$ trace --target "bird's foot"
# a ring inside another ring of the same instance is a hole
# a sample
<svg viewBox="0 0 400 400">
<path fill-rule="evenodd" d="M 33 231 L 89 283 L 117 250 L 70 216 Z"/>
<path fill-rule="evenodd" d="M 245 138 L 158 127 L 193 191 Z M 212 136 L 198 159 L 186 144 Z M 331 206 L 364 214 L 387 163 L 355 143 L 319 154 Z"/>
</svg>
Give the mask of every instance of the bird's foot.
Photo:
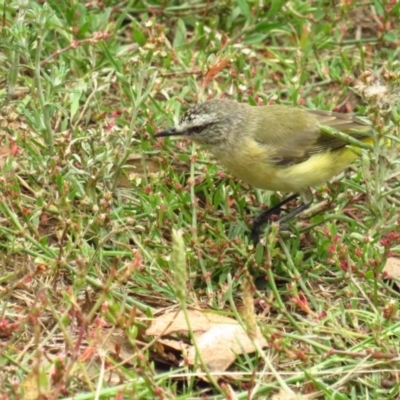
<svg viewBox="0 0 400 400">
<path fill-rule="evenodd" d="M 282 206 L 293 200 L 299 196 L 296 193 L 283 200 L 281 203 L 280 203 L 264 211 L 258 216 L 254 219 L 252 228 L 250 236 L 255 248 L 260 241 L 260 237 L 262 232 L 262 228 L 265 224 L 269 222 L 272 215 L 280 215 L 282 210 Z M 278 224 L 286 221 L 290 218 L 296 214 L 298 209 L 303 209 L 304 206 L 300 206 L 292 212 L 281 218 L 277 222 Z M 286 225 L 281 227 L 285 230 Z"/>
</svg>

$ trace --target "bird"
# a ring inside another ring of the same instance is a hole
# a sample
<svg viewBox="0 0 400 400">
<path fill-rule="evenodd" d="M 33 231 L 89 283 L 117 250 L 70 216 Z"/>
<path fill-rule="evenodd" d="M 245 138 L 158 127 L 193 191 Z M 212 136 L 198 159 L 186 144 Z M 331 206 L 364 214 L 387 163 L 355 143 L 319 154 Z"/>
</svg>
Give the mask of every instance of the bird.
<svg viewBox="0 0 400 400">
<path fill-rule="evenodd" d="M 301 204 L 290 212 L 281 217 L 277 222 L 281 224 L 307 209 L 313 202 L 312 187 L 325 183 L 345 169 L 358 155 L 353 146 L 349 146 L 349 141 L 327 132 L 320 127 L 326 126 L 346 134 L 359 141 L 369 144 L 373 143 L 370 124 L 349 114 L 318 110 L 312 110 L 286 105 L 267 105 L 255 106 L 230 99 L 213 99 L 194 106 L 184 113 L 175 126 L 156 133 L 154 137 L 182 136 L 206 147 L 234 176 L 256 188 L 272 191 L 287 192 L 293 193 L 280 203 L 264 211 L 254 219 L 250 236 L 255 246 L 259 242 L 263 227 L 275 213 L 280 215 L 282 206 L 300 196 Z"/>
</svg>

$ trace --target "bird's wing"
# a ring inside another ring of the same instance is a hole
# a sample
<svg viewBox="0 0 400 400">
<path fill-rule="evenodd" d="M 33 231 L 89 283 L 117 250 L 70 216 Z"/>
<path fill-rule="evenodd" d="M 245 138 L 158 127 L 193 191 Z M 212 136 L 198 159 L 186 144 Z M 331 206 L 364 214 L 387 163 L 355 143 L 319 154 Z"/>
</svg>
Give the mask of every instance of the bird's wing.
<svg viewBox="0 0 400 400">
<path fill-rule="evenodd" d="M 344 133 L 358 140 L 363 140 L 371 137 L 369 133 L 371 130 L 371 126 L 360 119 L 354 117 L 350 114 L 337 113 L 328 111 L 310 110 L 308 114 L 313 114 L 317 118 L 319 125 L 325 125 Z M 349 144 L 347 142 L 325 132 L 321 132 L 318 128 L 319 132 L 319 136 L 316 142 L 311 147 L 309 150 L 309 155 L 325 151 L 339 149 Z"/>
<path fill-rule="evenodd" d="M 269 161 L 273 162 L 278 165 L 286 165 L 299 163 L 304 161 L 314 154 L 338 149 L 348 145 L 348 142 L 324 132 L 321 132 L 319 125 L 325 125 L 350 135 L 358 140 L 362 140 L 369 137 L 370 126 L 362 120 L 355 118 L 348 114 L 335 113 L 327 111 L 311 111 L 297 108 L 282 106 L 266 106 L 265 116 L 258 120 L 258 125 L 255 130 L 257 132 L 256 141 L 263 146 L 267 146 L 274 150 Z"/>
</svg>

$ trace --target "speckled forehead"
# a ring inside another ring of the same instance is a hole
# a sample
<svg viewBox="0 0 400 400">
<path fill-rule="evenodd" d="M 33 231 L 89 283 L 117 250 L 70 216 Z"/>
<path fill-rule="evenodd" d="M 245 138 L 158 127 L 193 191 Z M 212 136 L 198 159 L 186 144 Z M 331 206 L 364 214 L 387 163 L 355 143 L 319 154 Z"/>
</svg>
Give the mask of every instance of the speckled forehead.
<svg viewBox="0 0 400 400">
<path fill-rule="evenodd" d="M 217 116 L 215 112 L 207 112 L 207 110 L 203 110 L 202 107 L 195 107 L 190 109 L 183 115 L 179 121 L 179 125 L 183 127 L 184 126 L 195 126 L 204 125 L 215 121 Z"/>
</svg>

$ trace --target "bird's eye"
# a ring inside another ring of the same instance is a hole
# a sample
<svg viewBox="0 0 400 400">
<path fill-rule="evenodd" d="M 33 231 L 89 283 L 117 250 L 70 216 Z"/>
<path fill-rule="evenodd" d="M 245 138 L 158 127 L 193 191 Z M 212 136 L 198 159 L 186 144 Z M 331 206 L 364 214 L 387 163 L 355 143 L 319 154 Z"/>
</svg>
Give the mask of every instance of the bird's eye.
<svg viewBox="0 0 400 400">
<path fill-rule="evenodd" d="M 199 126 L 194 126 L 196 127 L 192 127 L 190 130 L 190 133 L 194 133 L 198 134 L 202 132 L 204 128 L 205 127 Z"/>
</svg>

